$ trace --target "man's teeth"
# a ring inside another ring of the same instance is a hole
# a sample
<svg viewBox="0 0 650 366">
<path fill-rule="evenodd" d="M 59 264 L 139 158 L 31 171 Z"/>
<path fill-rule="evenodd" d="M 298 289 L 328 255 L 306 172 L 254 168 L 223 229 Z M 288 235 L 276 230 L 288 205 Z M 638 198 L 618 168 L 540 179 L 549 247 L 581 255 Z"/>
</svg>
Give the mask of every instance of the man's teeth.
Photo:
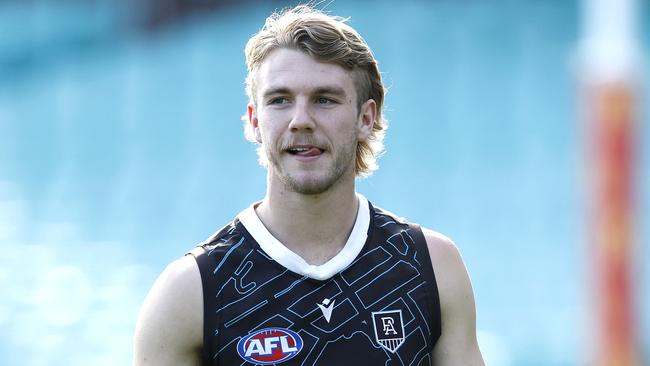
<svg viewBox="0 0 650 366">
<path fill-rule="evenodd" d="M 293 153 L 297 153 L 304 152 L 311 150 L 311 148 L 302 147 L 298 147 L 296 148 L 289 148 L 288 151 Z"/>
</svg>

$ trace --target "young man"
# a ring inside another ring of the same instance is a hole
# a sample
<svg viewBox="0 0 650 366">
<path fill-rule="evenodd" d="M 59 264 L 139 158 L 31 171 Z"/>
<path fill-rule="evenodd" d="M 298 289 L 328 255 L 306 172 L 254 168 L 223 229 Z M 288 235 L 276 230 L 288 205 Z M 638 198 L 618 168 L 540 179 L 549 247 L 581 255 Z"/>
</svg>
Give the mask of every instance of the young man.
<svg viewBox="0 0 650 366">
<path fill-rule="evenodd" d="M 159 277 L 145 300 L 136 328 L 134 365 L 366 365 L 484 365 L 476 340 L 474 298 L 467 272 L 455 245 L 441 234 L 421 228 L 373 206 L 355 190 L 355 177 L 369 174 L 376 168 L 375 159 L 381 150 L 385 123 L 382 114 L 384 90 L 377 64 L 366 42 L 340 18 L 329 16 L 304 5 L 269 17 L 262 30 L 250 39 L 245 49 L 248 69 L 247 90 L 250 100 L 245 118 L 248 137 L 259 144 L 260 161 L 268 168 L 266 197 L 239 214 L 232 222 L 182 258 L 171 264 Z"/>
</svg>

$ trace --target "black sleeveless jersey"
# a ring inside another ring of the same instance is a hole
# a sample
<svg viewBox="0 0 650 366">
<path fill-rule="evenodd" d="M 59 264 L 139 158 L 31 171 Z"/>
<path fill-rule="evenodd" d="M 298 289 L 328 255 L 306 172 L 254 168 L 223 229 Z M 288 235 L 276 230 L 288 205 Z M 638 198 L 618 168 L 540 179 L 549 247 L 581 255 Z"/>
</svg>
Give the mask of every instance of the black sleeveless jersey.
<svg viewBox="0 0 650 366">
<path fill-rule="evenodd" d="M 427 247 L 421 229 L 371 205 L 359 194 L 359 213 L 349 240 L 339 254 L 322 266 L 310 265 L 273 238 L 263 226 L 251 207 L 191 252 L 198 264 L 202 280 L 204 304 L 204 327 L 203 364 L 227 366 L 240 365 L 321 365 L 326 366 L 431 365 L 431 352 L 441 333 L 440 307 L 437 287 Z"/>
</svg>

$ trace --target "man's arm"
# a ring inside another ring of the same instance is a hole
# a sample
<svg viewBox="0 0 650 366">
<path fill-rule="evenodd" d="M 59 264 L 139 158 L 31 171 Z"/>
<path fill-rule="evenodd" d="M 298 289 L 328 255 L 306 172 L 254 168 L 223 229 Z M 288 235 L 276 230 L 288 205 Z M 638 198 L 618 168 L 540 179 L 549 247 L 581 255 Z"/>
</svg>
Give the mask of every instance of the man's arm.
<svg viewBox="0 0 650 366">
<path fill-rule="evenodd" d="M 437 366 L 455 366 L 459 365 L 474 366 L 485 366 L 478 345 L 476 335 L 476 312 L 473 292 L 470 280 L 463 261 L 455 244 L 448 238 L 434 231 L 423 229 L 429 250 L 437 282 L 441 307 L 442 333 L 432 353 L 433 364 Z"/>
<path fill-rule="evenodd" d="M 158 366 L 195 366 L 201 364 L 201 351 L 203 335 L 203 300 L 201 280 L 198 267 L 193 257 L 186 256 L 170 264 L 158 278 L 146 297 L 138 318 L 134 340 L 134 351 L 133 366 L 153 365 Z"/>
</svg>

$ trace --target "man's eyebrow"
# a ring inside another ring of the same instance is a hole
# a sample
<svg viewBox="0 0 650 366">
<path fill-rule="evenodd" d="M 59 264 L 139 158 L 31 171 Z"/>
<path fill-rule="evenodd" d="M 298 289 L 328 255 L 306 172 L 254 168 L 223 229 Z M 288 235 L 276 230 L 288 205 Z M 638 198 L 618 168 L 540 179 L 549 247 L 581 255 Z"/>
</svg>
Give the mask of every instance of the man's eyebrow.
<svg viewBox="0 0 650 366">
<path fill-rule="evenodd" d="M 262 94 L 262 98 L 264 99 L 272 95 L 283 94 L 290 94 L 290 90 L 288 88 L 282 87 L 278 87 L 276 88 L 272 88 L 268 89 Z"/>
<path fill-rule="evenodd" d="M 320 86 L 316 88 L 312 91 L 312 94 L 317 95 L 327 94 L 328 95 L 333 95 L 343 97 L 348 96 L 344 89 L 338 86 L 325 86 Z M 284 87 L 276 87 L 265 90 L 263 93 L 261 98 L 265 99 L 273 95 L 283 95 L 292 94 L 291 89 Z"/>
<path fill-rule="evenodd" d="M 322 86 L 320 87 L 319 87 L 314 90 L 314 94 L 322 94 L 333 95 L 342 97 L 346 97 L 347 94 L 343 88 L 336 86 Z"/>
</svg>

